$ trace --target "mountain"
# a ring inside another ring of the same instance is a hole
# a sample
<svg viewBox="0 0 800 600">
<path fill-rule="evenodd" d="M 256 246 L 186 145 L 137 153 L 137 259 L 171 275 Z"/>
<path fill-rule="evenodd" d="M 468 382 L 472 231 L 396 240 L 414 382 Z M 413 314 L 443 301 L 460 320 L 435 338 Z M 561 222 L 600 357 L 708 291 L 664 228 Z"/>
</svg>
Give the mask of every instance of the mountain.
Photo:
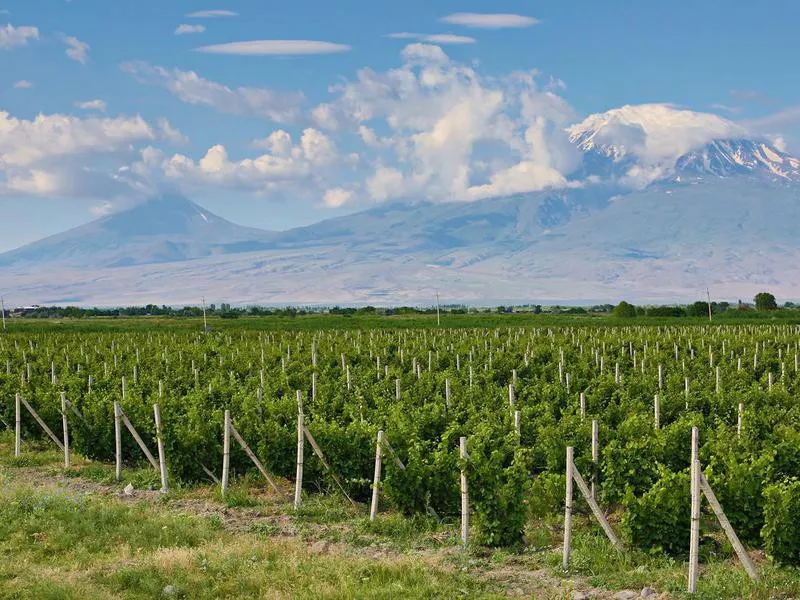
<svg viewBox="0 0 800 600">
<path fill-rule="evenodd" d="M 256 250 L 265 247 L 275 234 L 265 231 L 238 226 L 213 214 L 181 196 L 162 196 L 147 200 L 128 210 L 106 216 L 92 222 L 0 255 L 0 267 L 68 265 L 85 268 L 112 267 L 190 260 L 214 255 Z"/>
<path fill-rule="evenodd" d="M 723 139 L 713 141 L 701 148 L 690 152 L 680 157 L 675 163 L 675 173 L 679 176 L 706 176 L 729 177 L 739 175 L 755 176 L 777 181 L 800 182 L 800 160 L 780 151 L 766 142 L 743 139 Z"/>
<path fill-rule="evenodd" d="M 481 303 L 536 302 L 608 302 L 624 298 L 641 303 L 696 299 L 707 286 L 717 298 L 748 299 L 764 288 L 785 299 L 800 299 L 800 272 L 796 232 L 800 225 L 800 161 L 764 140 L 745 138 L 737 125 L 713 115 L 699 115 L 660 105 L 622 108 L 592 116 L 568 130 L 585 159 L 568 187 L 467 203 L 387 203 L 357 213 L 282 232 L 269 232 L 237 226 L 185 199 L 173 196 L 151 199 L 132 208 L 0 256 L 0 282 L 21 303 L 74 303 L 102 305 L 195 303 L 201 295 L 219 302 L 277 304 L 430 303 L 435 288 L 449 301 Z"/>
</svg>

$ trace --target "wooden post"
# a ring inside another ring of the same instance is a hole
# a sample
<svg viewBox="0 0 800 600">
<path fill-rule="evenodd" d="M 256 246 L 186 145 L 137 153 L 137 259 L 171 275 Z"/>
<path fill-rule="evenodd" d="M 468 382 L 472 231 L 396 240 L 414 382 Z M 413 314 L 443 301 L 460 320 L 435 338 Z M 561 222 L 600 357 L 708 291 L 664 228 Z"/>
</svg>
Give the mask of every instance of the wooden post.
<svg viewBox="0 0 800 600">
<path fill-rule="evenodd" d="M 228 488 L 230 463 L 230 448 L 231 426 L 230 410 L 225 410 L 224 415 L 223 455 L 222 479 L 221 484 L 221 490 L 223 497 L 226 493 Z"/>
<path fill-rule="evenodd" d="M 460 477 L 461 501 L 461 539 L 464 546 L 468 544 L 469 520 L 469 510 L 468 487 L 467 475 L 466 470 L 462 469 Z M 460 458 L 464 461 L 468 460 L 467 445 L 467 438 L 462 436 L 460 439 Z"/>
<path fill-rule="evenodd" d="M 661 364 L 659 364 L 658 367 L 658 384 L 659 390 L 663 390 L 663 368 Z"/>
<path fill-rule="evenodd" d="M 377 515 L 382 464 L 382 456 L 383 440 L 384 434 L 383 430 L 379 430 L 377 436 L 373 484 L 372 497 L 370 512 L 370 521 L 374 521 Z"/>
<path fill-rule="evenodd" d="M 659 396 L 657 393 L 654 398 L 654 426 L 656 430 L 660 429 L 660 401 Z"/>
<path fill-rule="evenodd" d="M 296 393 L 298 407 L 297 430 L 297 446 L 296 469 L 296 477 L 294 503 L 295 510 L 299 510 L 302 500 L 303 467 L 304 465 L 304 417 L 302 407 L 302 397 L 299 389 Z"/>
<path fill-rule="evenodd" d="M 565 506 L 564 534 L 562 564 L 564 570 L 568 570 L 569 562 L 571 538 L 572 507 L 573 493 L 573 447 L 566 447 L 566 483 Z"/>
<path fill-rule="evenodd" d="M 515 409 L 514 414 L 514 426 L 517 439 L 518 443 L 520 443 L 521 435 L 521 411 Z"/>
<path fill-rule="evenodd" d="M 720 368 L 718 365 L 715 369 L 715 390 L 717 394 L 720 394 L 721 390 L 721 375 Z"/>
<path fill-rule="evenodd" d="M 738 405 L 737 428 L 737 436 L 741 438 L 743 419 L 743 403 L 740 402 Z"/>
<path fill-rule="evenodd" d="M 164 444 L 163 440 L 160 410 L 158 404 L 153 404 L 156 432 L 160 474 L 162 487 L 160 492 L 165 493 L 169 492 Z"/>
<path fill-rule="evenodd" d="M 19 457 L 21 453 L 21 397 L 18 392 L 15 396 L 15 457 Z"/>
<path fill-rule="evenodd" d="M 596 492 L 599 469 L 599 426 L 597 420 L 592 420 L 592 431 L 591 450 L 593 467 L 592 471 L 591 488 L 591 497 L 596 500 Z"/>
<path fill-rule="evenodd" d="M 700 469 L 698 457 L 698 427 L 692 427 L 691 454 L 691 513 L 690 536 L 689 568 L 688 583 L 688 593 L 695 593 L 697 584 L 699 561 L 699 536 L 700 514 Z"/>
<path fill-rule="evenodd" d="M 62 391 L 60 395 L 62 419 L 63 436 L 64 456 L 64 469 L 70 469 L 70 461 L 69 438 L 68 428 L 67 407 L 66 392 Z"/>
<path fill-rule="evenodd" d="M 515 390 L 513 382 L 512 384 L 509 384 L 508 389 L 508 393 L 509 407 L 512 408 L 515 406 Z"/>
<path fill-rule="evenodd" d="M 579 400 L 580 404 L 580 412 L 581 420 L 585 419 L 586 406 L 585 393 L 581 391 Z"/>
<path fill-rule="evenodd" d="M 122 461 L 122 416 L 121 418 L 122 412 L 118 402 L 114 402 L 115 447 L 116 470 L 115 468 L 116 481 L 120 481 L 121 477 Z"/>
</svg>

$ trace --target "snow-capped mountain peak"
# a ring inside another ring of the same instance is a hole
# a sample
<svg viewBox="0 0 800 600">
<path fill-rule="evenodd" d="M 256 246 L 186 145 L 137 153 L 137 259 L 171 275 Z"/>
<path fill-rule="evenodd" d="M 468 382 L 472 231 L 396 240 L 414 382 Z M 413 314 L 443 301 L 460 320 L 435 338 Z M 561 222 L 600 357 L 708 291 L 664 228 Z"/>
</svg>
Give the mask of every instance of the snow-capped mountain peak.
<svg viewBox="0 0 800 600">
<path fill-rule="evenodd" d="M 706 175 L 725 177 L 737 175 L 750 175 L 764 177 L 771 179 L 800 182 L 800 160 L 781 151 L 764 141 L 745 139 L 717 139 L 698 149 L 681 156 L 675 163 L 675 174 Z"/>
<path fill-rule="evenodd" d="M 713 140 L 746 136 L 746 132 L 741 126 L 717 115 L 680 109 L 670 104 L 643 104 L 639 105 L 628 105 L 601 113 L 594 114 L 567 129 L 571 141 L 584 151 L 598 153 L 617 161 L 631 156 L 647 164 L 654 164 L 674 160 L 686 153 Z"/>
</svg>

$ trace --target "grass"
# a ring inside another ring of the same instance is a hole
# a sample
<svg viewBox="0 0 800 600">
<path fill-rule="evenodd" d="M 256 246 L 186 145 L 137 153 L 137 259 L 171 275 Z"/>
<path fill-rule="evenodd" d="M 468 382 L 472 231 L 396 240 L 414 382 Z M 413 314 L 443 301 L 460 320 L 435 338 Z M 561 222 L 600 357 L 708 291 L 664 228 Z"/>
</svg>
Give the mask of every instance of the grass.
<svg viewBox="0 0 800 600">
<path fill-rule="evenodd" d="M 127 503 L 85 495 L 43 492 L 17 486 L 5 479 L 0 497 L 0 552 L 6 559 L 0 562 L 0 598 L 201 598 L 375 598 L 496 597 L 486 584 L 466 574 L 435 568 L 409 556 L 393 561 L 378 561 L 332 554 L 314 554 L 302 540 L 265 538 L 260 532 L 230 534 L 220 527 L 218 520 L 175 513 L 148 502 Z"/>
<path fill-rule="evenodd" d="M 220 497 L 218 487 L 175 485 L 169 494 L 141 493 L 132 499 L 116 497 L 124 484 L 132 480 L 137 491 L 159 482 L 152 468 L 125 469 L 123 482 L 115 482 L 113 466 L 74 457 L 72 470 L 64 471 L 61 453 L 46 446 L 26 445 L 22 457 L 13 458 L 13 435 L 0 432 L 0 557 L 0 598 L 237 598 L 491 598 L 523 592 L 533 597 L 570 598 L 572 589 L 638 590 L 648 586 L 673 598 L 686 598 L 686 561 L 637 550 L 616 551 L 589 517 L 576 515 L 570 569 L 565 573 L 561 567 L 561 520 L 556 516 L 530 522 L 526 531 L 527 546 L 519 551 L 471 546 L 464 552 L 460 547 L 459 524 L 424 516 L 406 517 L 385 509 L 370 523 L 366 505 L 354 507 L 339 495 L 308 494 L 297 512 L 285 498 L 275 496 L 262 479 L 251 474 L 235 478 L 225 498 Z M 725 543 L 708 545 L 702 557 L 698 594 L 692 598 L 800 598 L 800 569 L 778 568 L 766 560 L 759 560 L 760 583 L 751 582 Z"/>
</svg>

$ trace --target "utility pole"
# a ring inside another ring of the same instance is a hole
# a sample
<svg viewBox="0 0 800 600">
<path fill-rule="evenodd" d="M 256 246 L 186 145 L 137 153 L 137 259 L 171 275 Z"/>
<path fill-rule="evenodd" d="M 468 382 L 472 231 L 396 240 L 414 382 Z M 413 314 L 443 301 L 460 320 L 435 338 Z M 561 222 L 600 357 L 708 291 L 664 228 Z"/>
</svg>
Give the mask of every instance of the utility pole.
<svg viewBox="0 0 800 600">
<path fill-rule="evenodd" d="M 707 297 L 708 309 L 709 321 L 713 320 L 712 319 L 712 307 L 710 297 L 710 292 L 708 288 L 707 289 Z"/>
<path fill-rule="evenodd" d="M 204 324 L 204 334 L 208 332 L 207 322 L 206 313 L 206 309 L 204 297 L 202 297 L 203 314 Z"/>
<path fill-rule="evenodd" d="M 437 311 L 437 327 L 441 326 L 440 325 L 440 310 L 439 297 L 438 288 L 436 291 Z"/>
</svg>

